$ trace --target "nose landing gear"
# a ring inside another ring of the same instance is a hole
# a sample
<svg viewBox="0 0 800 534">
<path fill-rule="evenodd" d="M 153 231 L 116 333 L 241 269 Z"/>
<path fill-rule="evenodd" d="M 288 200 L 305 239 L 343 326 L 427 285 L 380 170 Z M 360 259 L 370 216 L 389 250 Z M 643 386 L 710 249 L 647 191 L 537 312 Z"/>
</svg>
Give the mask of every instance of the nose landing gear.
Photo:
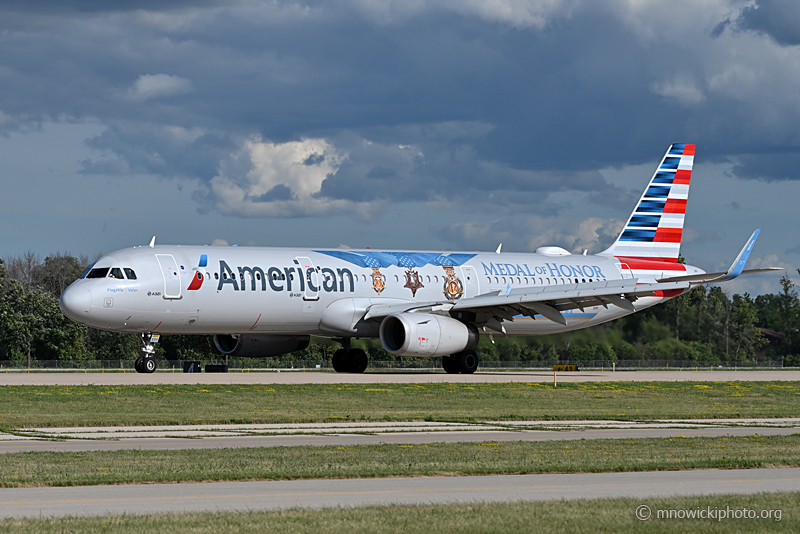
<svg viewBox="0 0 800 534">
<path fill-rule="evenodd" d="M 155 355 L 155 350 L 154 345 L 158 342 L 160 335 L 156 333 L 152 333 L 150 334 L 141 334 L 141 338 L 144 346 L 141 349 L 144 354 L 136 359 L 134 367 L 137 373 L 154 373 L 157 367 L 154 355 Z"/>
</svg>

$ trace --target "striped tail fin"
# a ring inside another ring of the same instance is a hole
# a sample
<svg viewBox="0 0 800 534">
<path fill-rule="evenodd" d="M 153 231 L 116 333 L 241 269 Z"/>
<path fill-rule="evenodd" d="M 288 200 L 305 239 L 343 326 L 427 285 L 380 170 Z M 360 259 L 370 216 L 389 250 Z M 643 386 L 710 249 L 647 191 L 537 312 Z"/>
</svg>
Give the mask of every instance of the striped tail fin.
<svg viewBox="0 0 800 534">
<path fill-rule="evenodd" d="M 695 151 L 695 144 L 673 144 L 665 155 L 642 196 L 614 244 L 599 255 L 668 262 L 678 262 L 681 240 Z"/>
</svg>

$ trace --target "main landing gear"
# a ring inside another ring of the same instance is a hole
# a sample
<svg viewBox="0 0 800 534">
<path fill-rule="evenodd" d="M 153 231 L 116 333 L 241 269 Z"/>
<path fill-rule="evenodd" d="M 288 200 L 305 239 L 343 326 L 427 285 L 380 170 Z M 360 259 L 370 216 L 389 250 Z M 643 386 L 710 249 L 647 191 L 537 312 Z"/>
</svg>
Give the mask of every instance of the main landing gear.
<svg viewBox="0 0 800 534">
<path fill-rule="evenodd" d="M 366 369 L 368 365 L 368 358 L 366 353 L 362 349 L 356 348 L 350 348 L 350 339 L 345 339 L 341 341 L 342 347 L 333 354 L 332 359 L 332 364 L 335 371 L 341 373 L 349 372 L 350 373 L 363 373 Z"/>
<path fill-rule="evenodd" d="M 136 359 L 134 367 L 137 373 L 152 373 L 156 370 L 157 366 L 154 355 L 155 351 L 154 345 L 158 342 L 160 335 L 158 334 L 141 334 L 141 338 L 144 346 L 141 349 L 144 354 Z"/>
<path fill-rule="evenodd" d="M 448 374 L 472 374 L 477 370 L 479 362 L 477 352 L 473 350 L 468 350 L 448 356 L 442 357 L 442 366 Z"/>
</svg>

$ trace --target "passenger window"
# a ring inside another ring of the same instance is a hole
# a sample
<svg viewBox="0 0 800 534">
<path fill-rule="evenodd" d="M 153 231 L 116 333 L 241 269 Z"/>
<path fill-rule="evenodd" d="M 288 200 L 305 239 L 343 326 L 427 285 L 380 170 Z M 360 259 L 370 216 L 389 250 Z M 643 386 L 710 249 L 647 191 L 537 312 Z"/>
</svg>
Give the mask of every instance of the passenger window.
<svg viewBox="0 0 800 534">
<path fill-rule="evenodd" d="M 124 272 L 128 280 L 136 280 L 137 278 L 135 272 L 130 268 L 123 268 Z"/>
<path fill-rule="evenodd" d="M 219 278 L 219 274 L 215 272 L 214 275 L 214 277 L 217 281 Z"/>
<path fill-rule="evenodd" d="M 95 268 L 91 269 L 86 278 L 105 278 L 109 272 L 110 268 Z"/>
</svg>

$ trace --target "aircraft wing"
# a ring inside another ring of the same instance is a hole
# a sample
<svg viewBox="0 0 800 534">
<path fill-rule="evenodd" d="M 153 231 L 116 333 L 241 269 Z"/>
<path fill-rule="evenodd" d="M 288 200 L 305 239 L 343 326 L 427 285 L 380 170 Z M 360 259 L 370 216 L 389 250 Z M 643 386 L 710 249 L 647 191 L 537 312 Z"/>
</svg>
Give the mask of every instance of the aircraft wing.
<svg viewBox="0 0 800 534">
<path fill-rule="evenodd" d="M 504 330 L 499 320 L 513 321 L 514 316 L 521 315 L 531 317 L 539 314 L 559 324 L 566 325 L 566 320 L 561 312 L 573 309 L 583 309 L 594 306 L 602 306 L 607 308 L 609 304 L 631 311 L 635 311 L 634 303 L 639 297 L 655 296 L 660 292 L 688 289 L 691 285 L 689 281 L 678 281 L 662 283 L 638 283 L 636 278 L 610 281 L 513 289 L 505 292 L 497 291 L 470 298 L 453 301 L 446 300 L 420 303 L 375 304 L 368 308 L 364 319 L 380 318 L 396 313 L 416 312 L 421 313 L 445 313 L 453 311 L 476 313 L 476 323 L 500 332 Z"/>
<path fill-rule="evenodd" d="M 628 279 L 539 287 L 530 287 L 497 291 L 455 301 L 446 300 L 417 303 L 374 304 L 367 309 L 364 319 L 380 318 L 396 313 L 414 312 L 419 313 L 439 313 L 464 312 L 476 314 L 472 322 L 499 332 L 505 332 L 501 322 L 521 315 L 531 317 L 537 314 L 562 325 L 568 324 L 562 312 L 574 309 L 583 310 L 588 307 L 613 305 L 631 312 L 636 311 L 634 304 L 638 298 L 650 296 L 662 296 L 666 293 L 688 289 L 699 284 L 715 283 L 731 280 L 743 274 L 774 271 L 782 268 L 771 268 L 743 270 L 760 231 L 755 230 L 727 272 L 681 276 L 660 279 L 653 283 L 639 283 L 637 279 Z"/>
<path fill-rule="evenodd" d="M 756 229 L 744 246 L 730 267 L 728 271 L 715 273 L 706 273 L 702 274 L 663 278 L 658 280 L 658 282 L 672 282 L 685 281 L 692 282 L 692 286 L 701 284 L 716 283 L 731 280 L 743 275 L 784 270 L 783 268 L 778 267 L 744 270 L 744 267 L 761 230 Z"/>
</svg>

